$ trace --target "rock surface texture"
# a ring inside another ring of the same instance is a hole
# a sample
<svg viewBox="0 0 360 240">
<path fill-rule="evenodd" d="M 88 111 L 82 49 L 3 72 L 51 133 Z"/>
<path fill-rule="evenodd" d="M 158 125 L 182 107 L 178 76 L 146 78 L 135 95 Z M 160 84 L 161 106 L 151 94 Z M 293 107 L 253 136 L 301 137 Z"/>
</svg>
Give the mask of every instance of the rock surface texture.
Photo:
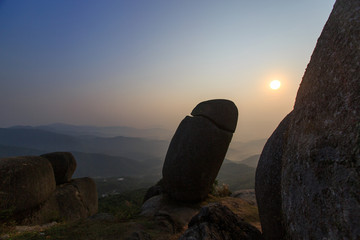
<svg viewBox="0 0 360 240">
<path fill-rule="evenodd" d="M 12 218 L 21 224 L 33 225 L 34 224 L 44 224 L 56 220 L 67 220 L 69 221 L 90 216 L 97 212 L 98 204 L 98 197 L 95 182 L 89 178 L 74 179 L 70 180 L 76 166 L 75 160 L 70 153 L 49 153 L 39 157 L 35 156 L 29 156 L 8 158 L 0 159 L 0 210 L 11 210 Z M 62 183 L 65 179 L 69 179 L 65 183 L 56 185 L 55 177 L 58 176 Z M 48 159 L 56 160 L 50 164 Z"/>
<path fill-rule="evenodd" d="M 268 239 L 283 239 L 285 235 L 283 218 L 282 213 L 278 210 L 282 208 L 281 189 L 282 160 L 290 118 L 292 114 L 290 112 L 282 121 L 266 143 L 260 157 L 256 171 L 255 180 L 256 200 L 258 205 L 259 215 L 261 222 L 262 230 Z"/>
<path fill-rule="evenodd" d="M 281 124 L 274 134 L 278 135 L 282 132 L 287 136 L 276 137 L 266 144 L 275 145 L 275 141 L 283 141 L 283 148 L 273 147 L 273 153 L 268 153 L 265 147 L 264 159 L 259 162 L 258 172 L 262 170 L 266 158 L 269 165 L 276 162 L 281 165 L 281 182 L 276 186 L 270 183 L 266 186 L 266 180 L 262 180 L 264 185 L 256 189 L 264 237 L 268 239 L 274 239 L 272 233 L 267 228 L 272 220 L 270 214 L 263 211 L 273 211 L 276 216 L 282 216 L 283 222 L 283 232 L 288 239 L 360 239 L 360 113 L 360 0 L 337 0 L 320 37 L 304 76 L 298 92 L 295 105 L 286 127 Z M 275 209 L 269 209 L 270 204 L 264 204 L 264 192 L 271 191 L 272 187 L 276 194 L 271 197 L 278 199 L 279 188 L 281 195 L 281 208 L 278 201 Z M 271 166 L 268 171 L 279 171 L 280 166 Z"/>
<path fill-rule="evenodd" d="M 169 196 L 175 200 L 185 202 L 198 202 L 206 198 L 213 183 L 216 177 L 224 159 L 234 131 L 236 127 L 238 112 L 234 103 L 228 100 L 211 100 L 198 104 L 192 112 L 193 117 L 188 116 L 181 122 L 170 143 L 163 167 L 163 189 Z"/>
<path fill-rule="evenodd" d="M 181 240 L 257 240 L 262 239 L 261 233 L 258 229 L 251 225 L 245 222 L 241 219 L 228 208 L 220 204 L 210 204 L 210 205 L 203 207 L 197 215 L 192 218 L 188 226 L 188 230 L 178 239 Z"/>
</svg>

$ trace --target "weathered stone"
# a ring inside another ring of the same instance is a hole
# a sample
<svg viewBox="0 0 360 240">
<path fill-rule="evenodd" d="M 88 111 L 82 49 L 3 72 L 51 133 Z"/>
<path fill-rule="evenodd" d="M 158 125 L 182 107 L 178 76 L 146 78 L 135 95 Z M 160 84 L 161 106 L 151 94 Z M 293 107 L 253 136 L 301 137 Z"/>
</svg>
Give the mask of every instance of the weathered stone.
<svg viewBox="0 0 360 240">
<path fill-rule="evenodd" d="M 88 177 L 83 177 L 85 178 L 81 178 L 73 179 L 70 183 L 70 184 L 76 187 L 80 195 L 81 200 L 83 204 L 87 211 L 87 217 L 97 213 L 98 209 L 98 196 L 97 191 L 96 184 L 93 179 L 92 179 Z"/>
<path fill-rule="evenodd" d="M 175 200 L 187 202 L 197 202 L 206 198 L 222 164 L 232 137 L 232 133 L 219 128 L 206 118 L 200 117 L 186 117 L 180 124 L 171 141 L 168 150 L 163 167 L 163 182 L 164 190 Z"/>
<path fill-rule="evenodd" d="M 89 178 L 81 178 L 79 179 L 75 179 L 68 183 L 57 186 L 56 190 L 47 201 L 35 208 L 25 212 L 22 214 L 23 219 L 18 219 L 19 222 L 30 225 L 47 223 L 56 220 L 62 220 L 71 221 L 91 216 L 97 212 L 98 204 L 97 192 L 95 182 Z"/>
<path fill-rule="evenodd" d="M 281 161 L 276 160 L 282 165 L 281 176 L 281 206 L 275 216 L 283 215 L 284 227 L 287 239 L 360 239 L 360 119 L 360 0 L 337 0 L 329 18 L 318 41 L 304 76 L 297 95 L 295 106 L 289 121 L 286 139 L 283 150 L 275 146 L 272 155 L 282 154 Z M 268 172 L 278 172 L 279 166 L 268 168 Z M 261 216 L 260 200 L 258 195 L 260 216 Z"/>
<path fill-rule="evenodd" d="M 304 76 L 298 92 L 292 118 L 289 125 L 287 144 L 283 156 L 282 195 L 282 209 L 284 214 L 288 236 L 292 239 L 360 239 L 360 122 L 360 0 L 337 0 L 320 37 Z"/>
<path fill-rule="evenodd" d="M 203 207 L 197 215 L 192 218 L 188 226 L 188 230 L 178 239 L 180 240 L 253 240 L 257 240 L 262 239 L 261 233 L 258 229 L 242 220 L 227 207 L 220 204 L 210 204 L 210 205 Z"/>
<path fill-rule="evenodd" d="M 16 157 L 0 159 L 0 210 L 11 209 L 16 212 L 35 207 L 36 206 L 48 199 L 55 189 L 56 187 L 54 175 L 51 165 L 47 159 L 41 157 L 27 156 L 25 157 Z"/>
<path fill-rule="evenodd" d="M 286 140 L 289 123 L 292 114 L 290 112 L 282 121 L 266 143 L 260 157 L 258 165 L 256 170 L 255 183 L 256 196 L 263 235 L 265 239 L 283 239 L 285 235 L 285 230 L 283 224 L 283 218 L 281 209 L 282 205 L 281 194 L 281 178 L 283 150 L 286 144 Z"/>
<path fill-rule="evenodd" d="M 147 201 L 149 199 L 155 196 L 157 196 L 163 193 L 162 178 L 157 184 L 149 188 L 145 194 L 143 201 L 143 203 Z"/>
<path fill-rule="evenodd" d="M 191 114 L 193 116 L 202 116 L 212 121 L 220 128 L 230 132 L 234 133 L 236 128 L 238 117 L 238 111 L 236 105 L 231 101 L 224 99 L 218 99 L 212 100 L 202 102 L 197 105 L 193 110 Z"/>
<path fill-rule="evenodd" d="M 200 208 L 197 204 L 196 206 L 177 202 L 170 200 L 167 195 L 162 194 L 153 197 L 147 200 L 142 206 L 140 215 L 153 218 L 163 230 L 168 232 L 173 233 L 181 232 L 187 225 L 193 216 L 198 213 Z"/>
<path fill-rule="evenodd" d="M 241 199 L 252 205 L 256 205 L 257 204 L 256 200 L 255 191 L 254 189 L 244 189 L 242 190 L 238 190 L 232 193 L 231 196 L 232 197 Z"/>
<path fill-rule="evenodd" d="M 132 232 L 130 236 L 126 237 L 125 240 L 150 240 L 152 239 L 150 235 L 147 233 L 143 231 L 134 231 L 136 232 Z"/>
<path fill-rule="evenodd" d="M 57 185 L 68 182 L 70 181 L 72 176 L 75 171 L 76 167 L 76 161 L 72 154 L 69 152 L 53 152 L 55 153 L 50 153 L 42 155 L 40 156 L 49 160 L 53 168 L 56 181 Z"/>
</svg>

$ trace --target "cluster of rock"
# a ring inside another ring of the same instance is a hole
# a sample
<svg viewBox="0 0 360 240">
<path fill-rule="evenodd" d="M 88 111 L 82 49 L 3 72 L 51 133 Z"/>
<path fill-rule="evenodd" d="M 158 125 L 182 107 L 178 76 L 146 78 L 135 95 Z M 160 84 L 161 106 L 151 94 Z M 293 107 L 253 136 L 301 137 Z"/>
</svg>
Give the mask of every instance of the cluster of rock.
<svg viewBox="0 0 360 240">
<path fill-rule="evenodd" d="M 293 111 L 283 120 L 268 141 L 265 146 L 259 161 L 256 174 L 256 194 L 263 234 L 266 239 L 360 239 L 360 104 L 360 0 L 337 0 L 320 37 L 300 86 Z"/>
<path fill-rule="evenodd" d="M 89 178 L 71 179 L 76 167 L 76 162 L 71 153 L 63 152 L 56 152 L 37 156 L 12 157 L 0 159 L 0 212 L 7 211 L 18 223 L 25 224 L 42 224 L 56 220 L 74 220 L 91 216 L 97 212 L 98 204 L 97 192 L 95 182 Z"/>
</svg>

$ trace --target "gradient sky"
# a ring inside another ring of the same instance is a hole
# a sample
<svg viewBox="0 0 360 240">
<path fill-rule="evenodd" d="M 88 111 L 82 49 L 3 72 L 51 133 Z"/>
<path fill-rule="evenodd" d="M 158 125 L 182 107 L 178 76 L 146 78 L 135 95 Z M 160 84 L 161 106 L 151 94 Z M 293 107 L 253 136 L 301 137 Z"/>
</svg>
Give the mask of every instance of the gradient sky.
<svg viewBox="0 0 360 240">
<path fill-rule="evenodd" d="M 234 101 L 240 110 L 236 138 L 243 140 L 269 137 L 280 121 L 292 109 L 298 87 L 321 31 L 330 13 L 335 0 L 305 0 L 299 1 L 279 0 L 269 1 L 261 0 L 247 1 L 141 0 L 31 0 L 0 0 L 0 128 L 15 125 L 38 125 L 56 122 L 105 126 L 114 125 L 123 125 L 141 128 L 162 127 L 175 130 L 180 121 L 201 101 L 216 98 L 225 98 Z M 276 91 L 270 90 L 268 84 L 273 78 L 282 81 L 282 87 Z"/>
</svg>

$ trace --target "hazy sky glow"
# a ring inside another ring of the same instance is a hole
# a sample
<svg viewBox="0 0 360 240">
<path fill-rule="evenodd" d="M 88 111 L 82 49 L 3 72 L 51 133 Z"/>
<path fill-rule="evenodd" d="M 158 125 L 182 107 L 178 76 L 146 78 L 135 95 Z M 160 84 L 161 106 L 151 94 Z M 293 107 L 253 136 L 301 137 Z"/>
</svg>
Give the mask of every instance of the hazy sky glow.
<svg viewBox="0 0 360 240">
<path fill-rule="evenodd" d="M 1 111 L 0 128 L 15 125 L 37 125 L 57 122 L 94 125 L 124 125 L 141 128 L 159 126 L 174 130 L 185 115 L 189 114 L 198 102 L 215 98 L 224 98 L 233 100 L 239 108 L 237 139 L 252 139 L 268 137 L 280 121 L 292 108 L 298 87 L 317 40 L 336 0 L 296 1 L 281 0 L 267 1 L 214 1 L 122 0 L 87 1 L 53 0 L 0 0 L 0 107 Z M 270 81 L 275 79 L 281 80 L 281 88 L 274 92 L 269 87 Z"/>
</svg>

